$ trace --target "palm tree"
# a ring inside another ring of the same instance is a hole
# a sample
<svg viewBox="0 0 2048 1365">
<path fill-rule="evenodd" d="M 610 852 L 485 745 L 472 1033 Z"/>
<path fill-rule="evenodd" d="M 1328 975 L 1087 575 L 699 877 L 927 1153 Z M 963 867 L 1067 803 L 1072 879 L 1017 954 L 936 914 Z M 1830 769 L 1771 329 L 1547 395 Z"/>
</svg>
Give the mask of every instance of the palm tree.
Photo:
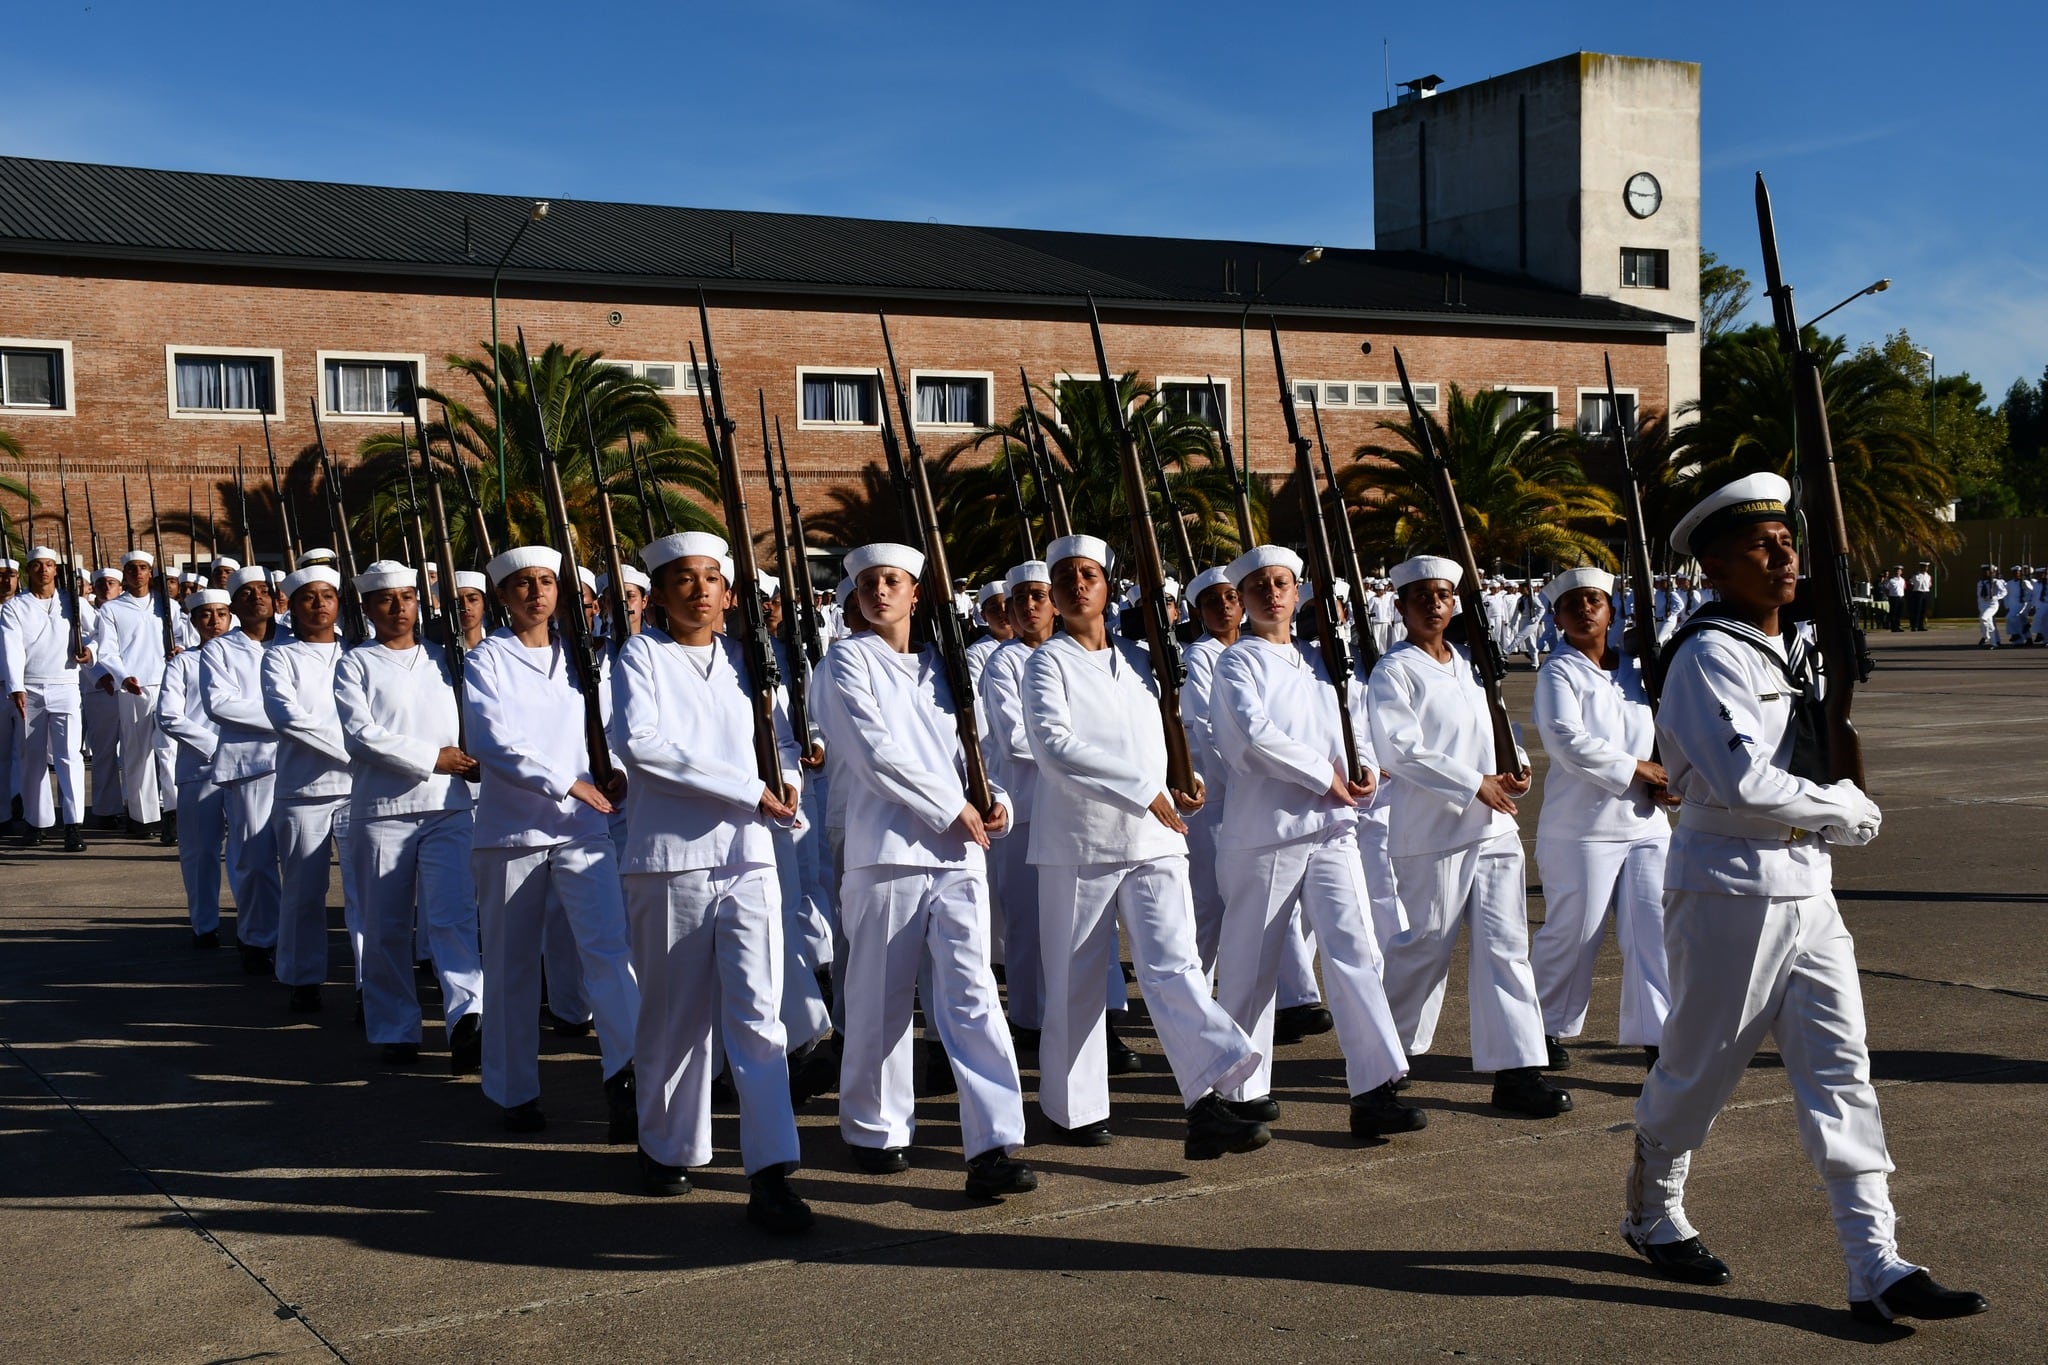
<svg viewBox="0 0 2048 1365">
<path fill-rule="evenodd" d="M 25 457 L 25 451 L 19 440 L 10 433 L 0 429 L 0 453 L 17 461 Z M 0 491 L 29 502 L 29 490 L 25 484 L 10 477 L 0 476 Z M 5 511 L 0 511 L 0 518 L 4 518 L 10 537 L 17 541 L 21 538 L 18 524 Z M 29 546 L 19 546 L 13 556 L 18 560 L 24 556 Z"/>
<path fill-rule="evenodd" d="M 1486 389 L 1467 397 L 1455 383 L 1449 390 L 1444 422 L 1424 413 L 1434 447 L 1448 464 L 1478 562 L 1615 565 L 1615 557 L 1593 528 L 1613 525 L 1621 519 L 1615 495 L 1587 480 L 1578 457 L 1583 443 L 1571 430 L 1544 431 L 1548 413 L 1533 407 L 1509 413 L 1509 393 Z M 1337 473 L 1363 556 L 1375 551 L 1391 560 L 1446 546 L 1431 479 L 1411 421 L 1381 423 L 1399 442 L 1361 444 L 1354 464 Z"/>
</svg>

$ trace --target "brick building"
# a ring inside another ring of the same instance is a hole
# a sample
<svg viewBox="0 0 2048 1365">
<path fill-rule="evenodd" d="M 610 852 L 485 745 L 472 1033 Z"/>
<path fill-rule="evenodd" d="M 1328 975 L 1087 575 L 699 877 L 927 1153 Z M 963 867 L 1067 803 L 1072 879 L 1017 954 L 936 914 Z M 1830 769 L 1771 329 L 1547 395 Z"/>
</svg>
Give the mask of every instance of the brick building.
<svg viewBox="0 0 2048 1365">
<path fill-rule="evenodd" d="M 498 309 L 502 333 L 604 352 L 668 389 L 687 432 L 695 402 L 687 358 L 699 286 L 707 290 L 728 392 L 750 398 L 757 387 L 783 421 L 795 476 L 806 502 L 880 457 L 870 377 L 882 358 L 876 311 L 886 311 L 928 448 L 936 450 L 1017 407 L 1019 366 L 1038 384 L 1095 371 L 1082 299 L 1098 298 L 1112 363 L 1162 387 L 1170 402 L 1202 404 L 1189 386 L 1212 374 L 1225 391 L 1229 430 L 1256 470 L 1278 477 L 1289 463 L 1263 320 L 1278 316 L 1296 386 L 1317 383 L 1332 449 L 1348 453 L 1399 407 L 1391 350 L 1398 344 L 1426 398 L 1449 388 L 1510 387 L 1569 422 L 1598 420 L 1608 353 L 1625 403 L 1664 412 L 1693 341 L 1692 318 L 1418 250 L 1329 249 L 1304 266 L 1302 245 L 1099 235 L 557 200 L 535 221 L 532 200 L 0 158 L 0 425 L 23 443 L 40 490 L 61 453 L 104 508 L 118 505 L 117 476 L 150 466 L 167 509 L 233 475 L 238 444 L 260 461 L 263 405 L 282 457 L 312 442 L 309 400 L 319 401 L 330 447 L 346 461 L 363 434 L 391 427 L 403 372 L 446 384 L 446 355 L 479 353 L 491 333 L 492 272 L 503 258 Z"/>
</svg>

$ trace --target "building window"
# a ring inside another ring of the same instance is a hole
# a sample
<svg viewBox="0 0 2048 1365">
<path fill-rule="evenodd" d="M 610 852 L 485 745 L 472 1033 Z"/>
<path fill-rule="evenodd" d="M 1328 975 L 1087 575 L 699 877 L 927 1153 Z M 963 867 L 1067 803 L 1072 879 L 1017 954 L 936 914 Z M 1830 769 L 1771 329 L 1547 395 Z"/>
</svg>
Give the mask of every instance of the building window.
<svg viewBox="0 0 2048 1365">
<path fill-rule="evenodd" d="M 1162 379 L 1157 382 L 1157 391 L 1161 402 L 1174 412 L 1194 416 L 1216 430 L 1227 429 L 1230 398 L 1227 381 L 1216 381 L 1213 390 L 1207 379 Z"/>
<path fill-rule="evenodd" d="M 61 411 L 68 408 L 66 377 L 66 353 L 62 348 L 43 346 L 20 346 L 10 343 L 0 343 L 0 403 L 10 409 Z"/>
<path fill-rule="evenodd" d="M 1404 407 L 1405 403 L 1397 386 L 1371 382 L 1347 381 L 1298 380 L 1292 382 L 1296 406 L 1306 408 L 1312 396 L 1321 408 L 1368 408 L 1380 406 Z M 1436 401 L 1436 385 L 1416 385 L 1418 400 L 1424 408 L 1434 408 Z"/>
<path fill-rule="evenodd" d="M 1503 419 L 1507 420 L 1533 409 L 1543 414 L 1536 431 L 1547 434 L 1556 428 L 1556 396 L 1554 391 L 1538 389 L 1509 389 L 1505 390 L 1507 401 L 1503 411 Z"/>
<path fill-rule="evenodd" d="M 411 389 L 417 382 L 417 372 L 410 362 L 350 359 L 327 361 L 324 366 L 326 407 L 328 413 L 346 416 L 389 416 L 404 414 Z"/>
<path fill-rule="evenodd" d="M 607 358 L 604 363 L 645 381 L 661 393 L 694 395 L 698 392 L 697 373 L 687 362 L 614 360 Z"/>
<path fill-rule="evenodd" d="M 167 347 L 171 415 L 187 417 L 230 417 L 253 418 L 261 414 L 279 417 L 277 378 L 281 360 L 281 351 L 226 348 L 202 351 Z"/>
<path fill-rule="evenodd" d="M 872 372 L 852 371 L 842 372 L 799 369 L 798 380 L 801 397 L 800 424 L 808 426 L 844 426 L 873 427 L 878 425 L 876 376 Z"/>
<path fill-rule="evenodd" d="M 1669 252 L 1661 249 L 1621 248 L 1621 285 L 1626 288 L 1669 289 Z"/>
<path fill-rule="evenodd" d="M 1605 391 L 1595 393 L 1581 392 L 1579 399 L 1578 429 L 1581 434 L 1592 436 L 1606 436 L 1612 432 L 1614 425 L 1614 411 Z M 1616 395 L 1619 405 L 1622 425 L 1633 435 L 1636 421 L 1636 394 L 1631 391 L 1617 391 Z"/>
<path fill-rule="evenodd" d="M 978 373 L 948 373 L 923 371 L 912 373 L 917 426 L 984 427 L 989 426 L 991 375 Z"/>
<path fill-rule="evenodd" d="M 1356 407 L 1371 407 L 1378 406 L 1380 389 L 1377 384 L 1357 383 L 1351 386 L 1351 404 Z"/>
</svg>

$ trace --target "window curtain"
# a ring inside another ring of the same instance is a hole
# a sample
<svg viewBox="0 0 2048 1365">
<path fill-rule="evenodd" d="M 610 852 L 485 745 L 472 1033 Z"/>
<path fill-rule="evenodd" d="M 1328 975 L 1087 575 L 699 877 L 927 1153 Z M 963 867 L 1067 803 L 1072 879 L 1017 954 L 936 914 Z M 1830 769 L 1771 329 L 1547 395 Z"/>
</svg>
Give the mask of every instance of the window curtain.
<svg viewBox="0 0 2048 1365">
<path fill-rule="evenodd" d="M 343 362 L 330 365 L 330 410 L 343 413 L 389 414 L 399 412 L 408 368 L 404 364 Z"/>
<path fill-rule="evenodd" d="M 178 406 L 183 409 L 238 411 L 255 411 L 264 406 L 268 390 L 268 360 L 262 357 L 230 357 L 180 356 L 176 362 Z"/>
<path fill-rule="evenodd" d="M 806 376 L 804 382 L 804 418 L 808 421 L 861 424 L 873 424 L 869 382 L 862 376 Z"/>
</svg>

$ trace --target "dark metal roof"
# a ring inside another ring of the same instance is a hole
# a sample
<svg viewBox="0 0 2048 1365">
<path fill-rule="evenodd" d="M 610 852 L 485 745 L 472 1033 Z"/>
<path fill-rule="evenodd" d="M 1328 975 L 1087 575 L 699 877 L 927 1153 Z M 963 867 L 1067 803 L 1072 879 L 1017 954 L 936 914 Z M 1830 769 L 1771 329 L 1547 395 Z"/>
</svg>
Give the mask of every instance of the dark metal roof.
<svg viewBox="0 0 2048 1365">
<path fill-rule="evenodd" d="M 1015 302 L 1064 302 L 1092 292 L 1110 305 L 1237 312 L 1266 285 L 1260 311 L 1667 332 L 1691 330 L 1689 321 L 1455 264 L 1422 253 L 1329 248 L 1314 266 L 1289 270 L 1302 246 L 900 222 L 809 215 L 558 200 L 521 241 L 506 278 L 664 287 L 701 284 L 754 290 Z M 486 279 L 529 212 L 530 199 L 462 192 L 374 187 L 0 157 L 0 252 Z"/>
</svg>

